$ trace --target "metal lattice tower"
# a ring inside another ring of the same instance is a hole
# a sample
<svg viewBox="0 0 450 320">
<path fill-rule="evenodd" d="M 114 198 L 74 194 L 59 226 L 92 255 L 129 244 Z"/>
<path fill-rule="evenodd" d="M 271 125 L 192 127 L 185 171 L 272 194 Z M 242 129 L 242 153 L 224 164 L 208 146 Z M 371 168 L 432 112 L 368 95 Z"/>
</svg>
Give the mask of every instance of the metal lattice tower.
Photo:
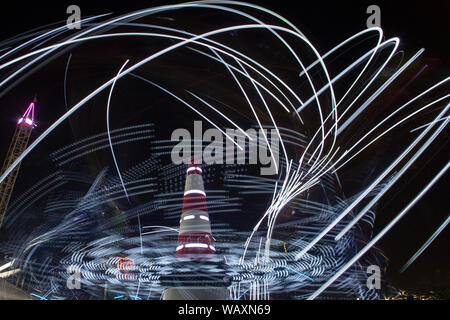
<svg viewBox="0 0 450 320">
<path fill-rule="evenodd" d="M 36 99 L 29 106 L 22 117 L 17 123 L 17 126 L 6 156 L 0 175 L 4 173 L 16 160 L 24 151 L 28 144 L 34 124 L 34 110 Z M 20 166 L 20 163 L 12 170 L 0 185 L 0 225 L 1 227 L 9 203 L 18 174 Z"/>
</svg>

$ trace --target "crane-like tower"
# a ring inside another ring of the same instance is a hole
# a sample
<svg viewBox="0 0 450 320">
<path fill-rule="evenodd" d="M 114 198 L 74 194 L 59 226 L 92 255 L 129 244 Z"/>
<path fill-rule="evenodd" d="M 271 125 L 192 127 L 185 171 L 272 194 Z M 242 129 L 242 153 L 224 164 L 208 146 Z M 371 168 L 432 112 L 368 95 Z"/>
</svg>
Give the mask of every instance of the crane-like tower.
<svg viewBox="0 0 450 320">
<path fill-rule="evenodd" d="M 28 144 L 34 124 L 34 112 L 36 100 L 36 98 L 28 107 L 22 117 L 18 120 L 15 132 L 11 142 L 2 168 L 0 172 L 0 175 L 4 173 L 16 160 L 24 151 Z M 0 227 L 1 227 L 13 190 L 18 175 L 20 164 L 13 169 L 0 185 Z"/>
</svg>

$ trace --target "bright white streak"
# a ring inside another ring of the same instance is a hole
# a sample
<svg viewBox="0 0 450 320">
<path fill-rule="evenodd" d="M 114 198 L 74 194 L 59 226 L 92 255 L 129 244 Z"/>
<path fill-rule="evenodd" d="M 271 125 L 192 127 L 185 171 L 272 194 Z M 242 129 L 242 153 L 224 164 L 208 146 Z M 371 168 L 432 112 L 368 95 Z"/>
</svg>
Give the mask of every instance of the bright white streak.
<svg viewBox="0 0 450 320">
<path fill-rule="evenodd" d="M 330 130 L 323 138 L 324 139 L 329 135 L 334 128 L 334 137 L 333 144 L 329 151 L 334 147 L 334 143 L 339 131 L 338 132 L 338 127 L 337 123 L 353 105 L 364 93 L 383 70 L 389 62 L 394 54 L 399 44 L 398 38 L 394 38 L 386 41 L 386 43 L 394 41 L 395 45 L 389 56 L 385 61 L 376 74 L 372 77 L 370 81 L 352 102 L 340 116 L 340 117 L 336 119 L 335 125 L 332 126 Z M 317 147 L 309 159 L 308 163 L 311 161 L 318 149 Z M 317 132 L 311 140 L 311 142 L 316 138 Z M 390 80 L 394 78 L 392 76 Z M 385 84 L 389 82 L 389 79 Z M 330 116 L 333 114 L 330 112 Z M 327 117 L 326 122 L 329 117 Z M 323 144 L 323 140 L 321 143 Z M 309 144 L 308 147 L 309 149 Z M 306 152 L 307 148 L 305 151 Z"/>
<path fill-rule="evenodd" d="M 184 245 L 186 246 L 184 247 L 189 248 L 208 248 L 208 245 L 203 243 L 189 243 Z"/>
<path fill-rule="evenodd" d="M 376 236 L 359 252 L 348 262 L 332 277 L 309 297 L 308 300 L 313 300 L 319 295 L 330 285 L 346 271 L 360 258 L 378 242 L 399 220 L 413 207 L 415 203 L 419 201 L 434 184 L 439 180 L 442 175 L 444 175 L 450 166 L 450 163 L 447 164 L 433 179 L 403 210 Z"/>
<path fill-rule="evenodd" d="M 374 94 L 359 107 L 345 123 L 341 125 L 338 131 L 338 135 L 360 114 L 363 110 L 383 92 L 401 73 L 414 61 L 424 52 L 424 49 L 421 49 L 398 70 L 381 86 L 377 90 Z"/>
<path fill-rule="evenodd" d="M 450 216 L 448 216 L 446 220 L 444 222 L 433 234 L 417 252 L 410 258 L 400 270 L 400 273 L 402 273 L 420 256 L 426 249 L 437 237 L 445 228 L 449 223 L 450 221 Z"/>
<path fill-rule="evenodd" d="M 195 40 L 199 38 L 203 38 L 216 33 L 224 32 L 229 31 L 235 29 L 243 29 L 255 27 L 256 28 L 267 28 L 273 32 L 272 28 L 273 29 L 277 29 L 293 34 L 298 37 L 306 43 L 314 52 L 319 59 L 322 66 L 329 82 L 333 108 L 335 115 L 336 123 L 334 127 L 336 132 L 337 128 L 337 118 L 336 103 L 333 88 L 332 90 L 331 81 L 328 72 L 319 54 L 312 44 L 305 38 L 298 34 L 288 29 L 276 26 L 268 25 L 262 24 L 264 25 L 246 25 L 221 29 L 210 32 L 206 34 L 197 36 L 192 39 L 186 40 L 188 42 L 195 42 Z M 307 72 L 306 73 L 307 77 L 316 98 L 318 105 L 318 109 L 321 120 L 322 136 L 322 141 L 321 139 L 319 157 L 322 152 L 323 148 L 323 143 L 324 125 L 322 113 L 319 100 L 313 84 Z M 302 63 L 295 53 L 285 41 L 279 35 L 278 37 L 283 43 L 289 49 L 293 55 L 297 60 L 304 71 L 305 69 Z M 50 47 L 56 47 L 50 51 L 53 51 L 57 47 L 63 45 L 64 43 Z M 330 149 L 330 153 L 334 145 L 336 135 L 334 135 L 333 144 Z M 100 36 L 92 37 L 90 38 L 96 38 L 105 37 L 105 35 Z M 72 40 L 68 42 L 74 43 L 78 41 L 77 40 Z M 156 37 L 158 35 L 152 34 Z M 185 43 L 183 40 L 183 46 Z M 169 48 L 168 49 L 172 48 L 173 46 Z M 79 36 L 75 37 L 78 38 Z"/>
<path fill-rule="evenodd" d="M 56 33 L 63 30 L 69 30 L 68 27 L 76 23 L 80 23 L 82 24 L 108 15 L 110 14 L 101 14 L 103 15 L 99 15 L 92 17 L 83 19 L 78 22 L 75 22 L 67 25 L 65 24 L 62 26 L 55 29 L 53 29 L 32 39 L 27 41 L 5 53 L 0 56 L 0 60 L 9 55 L 20 49 L 25 47 L 28 45 L 33 43 L 54 33 Z"/>
<path fill-rule="evenodd" d="M 412 133 L 428 126 L 431 123 L 427 123 L 412 130 L 410 130 L 410 133 Z M 440 120 L 440 121 L 444 121 L 444 120 L 449 118 L 450 116 L 449 117 L 445 117 Z"/>
<path fill-rule="evenodd" d="M 376 196 L 365 206 L 357 216 L 353 218 L 351 222 L 335 237 L 336 242 L 341 239 L 343 235 L 349 231 L 367 212 L 400 178 L 409 168 L 425 150 L 432 142 L 431 140 L 428 144 L 424 144 L 421 148 L 401 169 L 395 176 L 394 178 L 390 180 Z M 437 122 L 436 121 L 429 124 L 429 126 Z M 408 118 L 406 118 L 401 121 L 404 121 Z M 414 115 L 411 113 L 410 117 Z M 450 94 L 446 96 L 450 96 Z M 419 112 L 420 110 L 416 111 Z"/>
<path fill-rule="evenodd" d="M 123 188 L 125 194 L 129 202 L 129 199 L 127 191 L 117 162 L 114 151 L 111 137 L 110 128 L 110 107 L 111 97 L 117 80 L 122 71 L 129 61 L 129 59 L 125 61 L 125 62 L 122 66 L 114 79 L 113 83 L 112 83 L 107 102 L 107 111 L 106 115 L 107 129 L 108 140 L 110 145 L 111 152 L 117 172 Z"/>
<path fill-rule="evenodd" d="M 13 265 L 14 261 L 13 259 L 12 261 L 11 261 L 7 263 L 2 266 L 0 266 L 0 271 L 2 271 L 8 268 Z"/>
<path fill-rule="evenodd" d="M 276 171 L 277 174 L 278 172 L 278 166 L 274 157 L 273 152 L 264 129 L 257 114 L 245 90 L 242 86 L 240 82 L 235 75 L 227 65 L 228 69 L 244 95 L 257 121 L 268 147 L 275 165 Z M 238 60 L 236 60 L 242 70 L 249 76 L 246 70 Z M 261 95 L 260 96 L 260 97 L 265 105 L 267 110 L 269 111 L 267 106 L 264 99 L 263 99 Z M 270 113 L 270 111 L 269 114 L 276 128 L 276 124 L 273 119 Z M 252 83 L 256 89 L 259 94 L 261 94 L 260 93 L 255 85 L 253 81 L 252 82 Z M 278 131 L 278 136 L 281 138 Z M 282 143 L 283 147 L 284 149 L 284 145 Z M 286 154 L 286 158 L 287 160 L 287 156 Z"/>
<path fill-rule="evenodd" d="M 185 101 L 185 100 L 180 98 L 170 91 L 155 83 L 147 79 L 133 73 L 129 74 L 158 88 L 168 94 L 188 107 L 212 125 L 223 134 L 231 141 L 241 150 L 243 150 L 243 148 L 236 142 L 225 132 L 216 125 L 215 123 L 200 112 L 190 104 Z"/>
<path fill-rule="evenodd" d="M 366 138 L 373 132 L 396 114 L 402 110 L 407 106 L 413 102 L 420 98 L 429 92 L 450 80 L 450 77 L 448 77 L 443 80 L 437 83 L 431 87 L 407 102 L 400 107 L 398 108 L 392 113 L 380 122 L 360 139 L 347 151 L 349 152 L 355 148 L 357 146 Z M 345 163 L 339 165 L 334 171 L 335 172 L 339 170 L 341 168 L 352 159 L 366 148 L 372 143 L 376 140 L 374 138 L 374 140 L 365 146 L 350 158 L 344 162 Z M 341 159 L 337 160 L 340 161 Z"/>
<path fill-rule="evenodd" d="M 153 10 L 157 12 L 159 8 L 163 8 L 169 10 L 183 8 L 184 5 L 177 5 L 175 6 L 171 6 L 159 7 L 152 9 L 146 10 L 136 13 L 131 14 L 122 18 L 116 19 L 110 22 L 101 25 L 88 31 L 81 34 L 75 37 L 71 38 L 71 40 L 74 40 L 82 35 L 86 34 L 108 24 L 114 24 L 122 19 L 128 18 L 137 15 L 144 13 L 150 12 Z M 208 39 L 205 40 L 216 43 L 228 49 L 245 57 L 257 65 L 280 81 L 299 101 L 301 103 L 301 101 L 290 87 L 285 84 L 274 74 L 260 64 L 240 53 L 230 48 Z M 246 17 L 263 25 L 265 25 L 262 22 L 252 16 L 237 10 L 219 6 L 212 6 L 198 5 L 194 5 L 198 7 L 203 7 L 217 9 L 225 11 L 229 11 Z M 31 55 L 39 52 L 40 50 L 33 53 L 28 54 L 11 61 L 7 64 L 0 67 L 0 69 L 12 63 L 14 63 Z M 285 19 L 270 11 L 263 9 L 265 8 L 257 7 L 260 9 L 278 17 L 284 21 L 287 22 Z M 280 39 L 282 39 L 278 34 L 269 27 L 266 27 Z M 192 34 L 178 30 L 172 29 L 174 31 L 192 35 Z M 294 27 L 299 33 L 302 38 L 304 36 L 299 30 Z M 292 24 L 288 23 L 289 25 L 293 26 Z M 295 55 L 292 50 L 290 51 Z M 170 27 L 165 29 L 171 29 Z M 37 60 L 35 60 L 31 63 L 33 63 Z M 255 69 L 258 73 L 260 72 Z M 38 58 L 39 60 L 42 56 Z M 184 6 L 188 7 L 187 5 Z"/>
<path fill-rule="evenodd" d="M 57 120 L 36 139 L 10 166 L 0 177 L 0 184 L 9 174 L 42 140 L 72 114 L 91 99 L 110 85 L 114 80 L 114 78 L 109 80 L 89 94 Z M 178 43 L 173 45 L 158 52 L 142 60 L 126 70 L 119 75 L 118 79 L 131 72 L 148 62 L 173 50 L 204 37 L 235 30 L 251 28 L 263 28 L 259 25 L 245 25 L 243 26 L 239 26 L 226 28 L 212 31 Z M 275 26 L 271 26 L 275 28 L 285 29 Z M 286 29 L 286 31 L 293 32 L 287 29 Z"/>
<path fill-rule="evenodd" d="M 186 90 L 187 92 L 203 103 L 221 115 L 234 126 L 240 130 L 244 135 L 248 137 L 250 141 L 253 141 L 253 138 L 249 135 L 240 127 L 236 124 L 230 119 L 216 108 L 204 100 L 188 90 Z"/>
<path fill-rule="evenodd" d="M 1 273 L 0 274 L 0 278 L 6 278 L 11 276 L 21 271 L 20 267 L 19 269 L 16 269 L 8 271 Z"/>
<path fill-rule="evenodd" d="M 318 92 L 319 95 L 323 93 L 327 88 L 335 82 L 339 80 L 347 73 L 358 65 L 363 61 L 370 55 L 370 57 L 366 63 L 363 69 L 359 74 L 357 78 L 345 93 L 338 103 L 336 107 L 340 105 L 343 100 L 348 94 L 367 68 L 380 47 L 387 45 L 395 39 L 390 39 L 382 43 L 381 42 L 383 34 L 382 30 L 378 28 L 368 29 L 358 33 L 353 36 L 340 44 L 325 54 L 322 58 L 324 59 L 333 52 L 351 40 L 358 37 L 362 35 L 366 32 L 374 30 L 379 32 L 378 42 L 377 45 L 350 65 L 333 79 L 330 84 L 327 84 L 321 88 Z M 297 109 L 297 113 L 301 111 L 309 105 L 314 99 L 313 95 L 300 107 Z M 308 69 L 317 64 L 317 60 L 309 66 Z M 386 60 L 389 61 L 391 57 Z M 369 83 L 366 88 L 371 84 Z M 300 73 L 300 78 L 302 75 Z"/>
<path fill-rule="evenodd" d="M 225 7 L 214 5 L 215 6 L 202 5 L 200 1 L 195 3 L 176 5 L 172 5 L 159 7 L 148 9 L 130 14 L 123 17 L 118 18 L 87 31 L 75 37 L 71 38 L 71 41 L 79 37 L 102 27 L 110 24 L 114 25 L 118 21 L 123 20 L 144 14 L 152 14 L 152 10 L 155 13 L 159 11 L 182 9 L 182 8 L 194 6 L 195 7 L 202 7 L 222 10 L 223 11 L 229 11 L 246 17 L 253 21 L 255 21 L 262 25 L 264 25 L 261 21 L 252 16 L 238 10 L 233 9 Z M 271 11 L 258 6 L 255 6 L 244 3 L 236 2 L 231 1 L 232 4 L 252 7 L 261 10 L 270 14 L 278 18 L 286 23 L 294 29 L 298 34 L 301 38 L 305 38 L 303 34 L 291 23 L 284 18 L 275 13 Z M 285 43 L 284 39 L 280 36 L 269 26 L 265 25 L 267 29 L 277 36 L 290 50 L 293 55 L 296 56 L 290 47 Z M 286 88 L 302 103 L 297 96 L 290 87 L 285 85 Z M 278 79 L 276 76 L 267 69 L 261 65 L 256 63 L 260 67 Z M 236 52 L 238 52 L 223 45 L 222 46 Z M 176 30 L 185 34 L 190 34 L 182 31 Z M 208 39 L 206 40 L 215 43 L 217 43 L 213 41 Z M 324 64 L 320 61 L 323 67 L 325 68 Z M 255 63 L 254 61 L 247 57 L 251 61 Z M 320 60 L 320 55 L 319 58 L 316 62 Z M 245 57 L 244 55 L 240 54 L 240 55 Z M 0 66 L 0 70 L 1 68 L 4 66 Z M 22 57 L 18 59 L 22 59 Z M 217 4 L 218 2 L 214 3 Z M 282 82 L 281 80 L 278 81 Z"/>
<path fill-rule="evenodd" d="M 394 162 L 380 175 L 379 175 L 369 187 L 359 195 L 357 199 L 351 204 L 330 224 L 321 232 L 299 253 L 295 256 L 295 260 L 299 259 L 308 251 L 319 241 L 333 228 L 363 199 L 399 164 L 403 159 L 424 137 L 431 129 L 435 122 L 439 119 L 446 113 L 450 106 L 450 103 L 438 116 L 432 124 L 418 136 Z M 446 126 L 448 120 L 442 125 Z M 434 140 L 434 136 L 431 137 L 430 140 Z"/>
<path fill-rule="evenodd" d="M 187 169 L 187 173 L 194 171 L 198 171 L 202 172 L 201 168 L 199 167 L 192 167 Z"/>
</svg>

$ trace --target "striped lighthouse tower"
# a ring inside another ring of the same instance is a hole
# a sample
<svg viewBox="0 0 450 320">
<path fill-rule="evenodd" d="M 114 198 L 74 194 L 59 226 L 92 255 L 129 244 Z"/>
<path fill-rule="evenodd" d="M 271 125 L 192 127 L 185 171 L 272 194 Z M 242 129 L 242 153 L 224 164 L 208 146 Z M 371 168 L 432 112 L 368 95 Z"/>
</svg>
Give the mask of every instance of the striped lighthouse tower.
<svg viewBox="0 0 450 320">
<path fill-rule="evenodd" d="M 204 189 L 202 174 L 202 170 L 196 157 L 192 157 L 188 164 L 182 212 L 180 223 L 180 230 L 178 240 L 178 245 L 176 249 L 176 257 L 198 257 L 207 256 L 215 253 L 214 242 L 211 231 L 210 221 L 207 208 L 206 197 Z"/>
<path fill-rule="evenodd" d="M 187 258 L 186 263 L 192 263 L 209 264 L 208 257 L 213 257 L 215 253 L 214 240 L 212 236 L 210 221 L 207 208 L 206 195 L 204 189 L 202 174 L 202 170 L 198 158 L 192 157 L 189 161 L 187 169 L 185 188 L 178 240 L 176 251 L 176 258 Z M 183 285 L 167 288 L 162 295 L 163 300 L 227 300 L 229 296 L 227 287 L 218 287 L 202 284 L 201 279 L 189 285 Z M 199 276 L 192 274 L 193 277 Z"/>
</svg>

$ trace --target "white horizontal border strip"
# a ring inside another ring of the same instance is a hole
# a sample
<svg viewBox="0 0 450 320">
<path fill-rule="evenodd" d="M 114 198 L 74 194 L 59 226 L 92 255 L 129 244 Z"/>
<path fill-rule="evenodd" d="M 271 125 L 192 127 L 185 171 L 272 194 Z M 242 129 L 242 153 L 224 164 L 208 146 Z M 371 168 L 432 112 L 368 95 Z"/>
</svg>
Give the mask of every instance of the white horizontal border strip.
<svg viewBox="0 0 450 320">
<path fill-rule="evenodd" d="M 192 167 L 187 169 L 187 173 L 194 171 L 200 171 L 198 172 L 202 173 L 202 169 L 199 167 Z"/>
<path fill-rule="evenodd" d="M 184 193 L 184 196 L 191 194 L 200 194 L 206 197 L 206 193 L 204 191 L 196 189 L 192 189 L 194 190 L 189 190 Z"/>
<path fill-rule="evenodd" d="M 214 246 L 210 245 L 208 246 L 207 244 L 201 243 L 189 243 L 187 244 L 178 246 L 176 249 L 176 251 L 178 251 L 184 248 L 208 248 L 214 251 L 216 251 L 215 250 Z"/>
</svg>

